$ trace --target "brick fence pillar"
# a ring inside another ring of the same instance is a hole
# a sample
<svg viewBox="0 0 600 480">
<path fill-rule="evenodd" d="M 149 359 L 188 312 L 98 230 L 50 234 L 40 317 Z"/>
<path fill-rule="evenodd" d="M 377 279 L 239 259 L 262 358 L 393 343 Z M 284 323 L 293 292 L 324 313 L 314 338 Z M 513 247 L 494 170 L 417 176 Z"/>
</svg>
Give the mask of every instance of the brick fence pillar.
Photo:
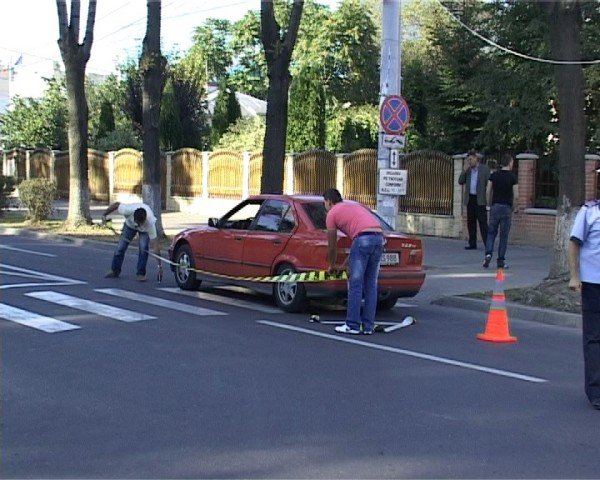
<svg viewBox="0 0 600 480">
<path fill-rule="evenodd" d="M 518 207 L 521 210 L 527 208 L 531 208 L 534 206 L 535 198 L 536 163 L 539 158 L 537 155 L 529 153 L 516 154 L 516 158 L 518 161 L 518 192 L 519 190 Z"/>
<path fill-rule="evenodd" d="M 585 199 L 586 201 L 595 199 L 598 195 L 597 194 L 598 185 L 597 183 L 598 179 L 598 175 L 596 170 L 600 164 L 600 155 L 590 154 L 585 154 Z"/>
</svg>

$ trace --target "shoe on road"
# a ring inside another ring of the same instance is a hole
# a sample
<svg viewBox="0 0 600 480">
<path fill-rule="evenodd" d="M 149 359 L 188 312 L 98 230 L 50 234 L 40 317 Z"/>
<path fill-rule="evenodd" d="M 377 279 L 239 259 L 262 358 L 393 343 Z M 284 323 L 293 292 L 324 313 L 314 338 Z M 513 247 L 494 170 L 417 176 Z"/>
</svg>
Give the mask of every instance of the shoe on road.
<svg viewBox="0 0 600 480">
<path fill-rule="evenodd" d="M 106 273 L 105 278 L 118 278 L 119 276 L 120 275 L 111 270 L 110 271 Z"/>
<path fill-rule="evenodd" d="M 339 333 L 342 333 L 356 335 L 360 334 L 360 332 L 361 331 L 350 328 L 347 324 L 343 324 L 343 325 L 335 327 L 335 331 Z"/>
<path fill-rule="evenodd" d="M 476 246 L 468 245 L 463 248 L 466 250 L 476 250 L 477 248 Z"/>
<path fill-rule="evenodd" d="M 490 263 L 492 258 L 492 255 L 488 255 L 490 254 L 486 255 L 485 256 L 483 264 L 483 268 L 489 268 Z"/>
<path fill-rule="evenodd" d="M 144 275 L 138 275 L 137 274 L 136 279 L 138 282 L 142 282 L 146 281 L 146 276 Z"/>
</svg>

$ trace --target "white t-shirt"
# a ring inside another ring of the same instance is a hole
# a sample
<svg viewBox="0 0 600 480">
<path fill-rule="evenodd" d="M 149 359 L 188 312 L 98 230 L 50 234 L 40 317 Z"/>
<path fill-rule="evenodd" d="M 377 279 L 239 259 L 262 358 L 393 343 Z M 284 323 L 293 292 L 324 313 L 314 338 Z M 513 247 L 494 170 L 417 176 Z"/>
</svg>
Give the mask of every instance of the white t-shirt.
<svg viewBox="0 0 600 480">
<path fill-rule="evenodd" d="M 144 232 L 148 233 L 150 239 L 156 239 L 157 235 L 156 226 L 156 218 L 149 206 L 143 203 L 136 203 L 128 204 L 120 203 L 117 212 L 125 217 L 125 222 L 129 227 L 138 231 L 139 232 Z M 141 225 L 137 225 L 134 220 L 134 213 L 138 208 L 143 208 L 147 214 L 145 222 Z"/>
</svg>

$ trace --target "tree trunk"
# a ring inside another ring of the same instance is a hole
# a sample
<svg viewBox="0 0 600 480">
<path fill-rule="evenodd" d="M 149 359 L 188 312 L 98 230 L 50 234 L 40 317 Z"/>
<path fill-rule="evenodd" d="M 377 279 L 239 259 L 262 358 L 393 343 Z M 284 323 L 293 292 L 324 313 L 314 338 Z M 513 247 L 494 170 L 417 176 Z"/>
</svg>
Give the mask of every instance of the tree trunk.
<svg viewBox="0 0 600 480">
<path fill-rule="evenodd" d="M 293 50 L 295 45 L 303 9 L 303 0 L 294 0 L 287 32 L 283 32 L 275 18 L 273 0 L 261 0 L 261 37 L 269 72 L 269 84 L 267 96 L 267 103 L 266 126 L 263 149 L 263 164 L 261 182 L 261 192 L 281 194 L 283 190 L 283 176 L 287 127 L 288 96 L 291 77 L 289 70 L 289 66 Z"/>
<path fill-rule="evenodd" d="M 80 18 L 80 0 L 72 0 L 70 12 L 71 16 L 70 23 L 66 6 L 66 0 L 56 0 L 59 25 L 59 37 L 58 44 L 65 67 L 66 85 L 68 101 L 69 125 L 68 129 L 70 173 L 69 204 L 67 223 L 74 226 L 92 223 L 90 211 L 90 197 L 88 171 L 88 110 L 85 89 L 85 69 L 90 56 L 93 39 L 93 32 L 95 20 L 96 0 L 90 0 L 84 41 L 79 44 Z"/>
<path fill-rule="evenodd" d="M 157 232 L 160 237 L 164 235 L 161 217 L 161 193 L 160 176 L 161 172 L 160 137 L 159 125 L 160 121 L 160 106 L 163 87 L 166 61 L 160 49 L 161 11 L 161 0 L 147 0 L 147 6 L 148 14 L 146 35 L 143 42 L 143 48 L 140 60 L 140 69 L 143 77 L 142 96 L 143 140 L 143 176 L 142 193 L 144 201 L 153 211 L 157 219 Z"/>
<path fill-rule="evenodd" d="M 288 120 L 287 116 L 288 110 L 288 95 L 291 77 L 287 68 L 279 65 L 280 62 L 276 62 L 275 66 L 269 70 L 269 85 L 267 99 L 266 126 L 263 150 L 263 168 L 261 182 L 261 193 L 283 194 L 284 163 L 287 127 Z"/>
<path fill-rule="evenodd" d="M 88 132 L 88 109 L 85 91 L 85 63 L 75 61 L 73 65 L 68 65 L 65 61 L 66 79 L 66 86 L 68 103 L 69 123 L 68 130 L 70 175 L 69 192 L 69 205 L 67 219 L 68 224 L 74 226 L 92 223 L 90 209 L 90 193 L 89 186 L 87 144 Z"/>
<path fill-rule="evenodd" d="M 555 231 L 553 260 L 549 274 L 550 278 L 560 276 L 568 272 L 567 247 L 572 223 L 579 207 L 585 200 L 585 143 L 584 84 L 582 65 L 564 65 L 556 64 L 554 68 L 556 85 L 558 92 L 559 140 L 559 195 Z M 555 60 L 566 61 L 581 61 L 581 14 L 579 0 L 561 0 L 541 3 L 546 12 L 550 29 L 550 37 L 552 53 Z"/>
</svg>

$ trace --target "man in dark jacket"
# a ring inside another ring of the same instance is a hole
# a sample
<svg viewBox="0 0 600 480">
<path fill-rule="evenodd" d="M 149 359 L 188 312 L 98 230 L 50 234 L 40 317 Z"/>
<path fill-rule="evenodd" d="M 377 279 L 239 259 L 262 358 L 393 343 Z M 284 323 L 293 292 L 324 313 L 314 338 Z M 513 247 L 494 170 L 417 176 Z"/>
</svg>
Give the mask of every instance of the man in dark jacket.
<svg viewBox="0 0 600 480">
<path fill-rule="evenodd" d="M 467 158 L 468 165 L 459 177 L 458 183 L 465 186 L 464 191 L 464 202 L 467 207 L 467 225 L 469 236 L 468 244 L 464 249 L 472 250 L 477 248 L 477 224 L 478 222 L 483 244 L 487 242 L 488 227 L 486 189 L 490 175 L 490 170 L 488 166 L 480 163 L 479 158 L 475 151 L 470 151 Z"/>
</svg>

